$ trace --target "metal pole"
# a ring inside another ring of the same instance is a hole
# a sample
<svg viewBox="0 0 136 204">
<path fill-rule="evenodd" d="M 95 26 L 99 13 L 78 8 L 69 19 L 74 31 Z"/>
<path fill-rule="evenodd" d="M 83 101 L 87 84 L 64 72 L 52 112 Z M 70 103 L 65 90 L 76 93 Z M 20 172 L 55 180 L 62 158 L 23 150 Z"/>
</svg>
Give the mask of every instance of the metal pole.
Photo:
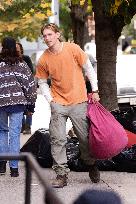
<svg viewBox="0 0 136 204">
<path fill-rule="evenodd" d="M 53 15 L 49 17 L 49 21 L 50 23 L 54 23 L 58 25 L 59 27 L 59 1 L 57 0 L 52 0 L 51 9 L 51 10 L 53 14 Z"/>
<path fill-rule="evenodd" d="M 29 165 L 28 160 L 26 160 L 26 166 L 25 164 L 26 173 L 25 188 L 25 204 L 30 204 L 31 200 L 31 180 L 32 178 L 31 169 Z"/>
</svg>

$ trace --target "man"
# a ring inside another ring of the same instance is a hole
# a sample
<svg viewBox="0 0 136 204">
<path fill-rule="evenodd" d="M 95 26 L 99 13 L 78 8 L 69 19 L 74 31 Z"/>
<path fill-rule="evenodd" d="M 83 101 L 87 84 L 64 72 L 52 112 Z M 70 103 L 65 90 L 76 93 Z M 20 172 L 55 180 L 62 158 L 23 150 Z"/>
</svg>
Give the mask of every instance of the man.
<svg viewBox="0 0 136 204">
<path fill-rule="evenodd" d="M 73 124 L 75 134 L 77 135 L 80 144 L 81 158 L 86 164 L 90 166 L 89 174 L 91 181 L 97 183 L 100 179 L 100 175 L 98 170 L 95 165 L 95 160 L 91 156 L 89 151 L 88 140 L 88 130 L 89 126 L 88 121 L 86 117 L 87 105 L 87 93 L 82 69 L 83 67 L 84 71 L 91 83 L 93 92 L 92 98 L 94 102 L 99 100 L 98 90 L 97 83 L 97 78 L 92 66 L 87 56 L 83 50 L 77 45 L 73 43 L 66 42 L 62 42 L 60 38 L 61 36 L 59 29 L 55 24 L 51 23 L 42 27 L 41 32 L 46 43 L 48 47 L 40 58 L 37 65 L 36 72 L 36 77 L 38 78 L 39 84 L 43 94 L 47 100 L 50 104 L 51 108 L 51 118 L 49 128 L 51 139 L 51 149 L 54 162 L 53 167 L 57 175 L 56 179 L 52 183 L 53 187 L 61 188 L 67 185 L 67 177 L 69 170 L 67 163 L 66 149 L 65 146 L 67 141 L 66 138 L 66 122 L 68 117 L 70 118 Z M 48 76 L 51 78 L 51 93 L 47 82 Z"/>
</svg>

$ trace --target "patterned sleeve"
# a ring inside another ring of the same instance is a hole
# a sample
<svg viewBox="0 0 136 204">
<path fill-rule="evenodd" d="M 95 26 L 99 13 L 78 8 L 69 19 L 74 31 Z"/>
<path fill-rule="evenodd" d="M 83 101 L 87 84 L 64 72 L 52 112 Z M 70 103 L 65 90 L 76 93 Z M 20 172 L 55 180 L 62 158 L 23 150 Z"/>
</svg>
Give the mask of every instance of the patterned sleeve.
<svg viewBox="0 0 136 204">
<path fill-rule="evenodd" d="M 20 65 L 21 74 L 18 75 L 18 73 L 16 73 L 16 76 L 21 85 L 25 96 L 28 103 L 29 104 L 34 104 L 36 101 L 37 93 L 37 89 L 36 84 L 34 79 L 33 74 L 32 74 L 30 69 L 26 63 L 20 63 L 19 67 Z"/>
</svg>

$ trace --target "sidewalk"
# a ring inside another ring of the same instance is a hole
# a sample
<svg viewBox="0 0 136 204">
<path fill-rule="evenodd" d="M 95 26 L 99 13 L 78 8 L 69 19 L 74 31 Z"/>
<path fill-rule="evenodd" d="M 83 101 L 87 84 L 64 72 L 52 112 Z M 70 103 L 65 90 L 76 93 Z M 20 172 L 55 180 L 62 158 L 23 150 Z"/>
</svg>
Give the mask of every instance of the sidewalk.
<svg viewBox="0 0 136 204">
<path fill-rule="evenodd" d="M 135 204 L 136 202 L 136 174 L 129 173 L 113 172 L 101 172 L 101 179 L 100 183 L 96 184 L 93 184 L 90 180 L 88 176 L 88 172 L 71 172 L 70 171 L 69 176 L 68 186 L 65 187 L 61 189 L 54 189 L 54 190 L 58 196 L 63 202 L 65 204 L 72 204 L 72 203 L 77 197 L 80 193 L 87 189 L 100 189 L 105 190 L 103 189 L 113 190 L 117 192 L 122 198 L 124 202 L 122 203 L 127 204 Z M 24 164 L 20 162 L 20 176 L 16 178 L 11 178 L 9 174 L 9 170 L 7 167 L 7 172 L 5 176 L 1 176 L 0 179 L 0 204 L 24 204 L 24 193 L 25 175 Z M 31 203 L 34 204 L 44 204 L 43 199 L 44 192 L 42 186 L 34 173 L 33 174 L 31 188 L 32 189 L 31 194 Z M 44 175 L 48 182 L 56 177 L 52 169 L 44 169 Z"/>
<path fill-rule="evenodd" d="M 97 184 L 93 184 L 90 180 L 87 172 L 70 172 L 69 177 L 68 186 L 61 189 L 54 189 L 60 199 L 62 200 L 64 204 L 72 204 L 72 203 L 80 193 L 87 189 L 106 189 L 113 190 L 119 193 L 123 200 L 125 204 L 136 204 L 136 174 L 134 173 L 110 172 L 101 172 L 101 181 Z M 9 168 L 7 168 L 6 176 L 0 176 L 0 204 L 24 204 L 24 192 L 25 176 L 24 163 L 20 161 L 20 176 L 16 178 L 11 178 L 9 174 Z M 32 133 L 39 128 L 48 128 L 50 116 L 50 110 L 48 105 L 44 98 L 40 95 L 38 95 L 38 99 L 36 103 L 36 107 L 35 112 L 33 116 L 33 120 Z M 32 182 L 32 186 L 31 184 L 32 189 L 31 198 L 32 204 L 44 204 L 43 199 L 43 188 L 39 181 L 33 172 Z M 44 174 L 48 181 L 48 182 L 55 177 L 55 173 L 50 169 L 44 169 Z M 21 135 L 21 145 L 22 147 L 31 135 Z M 69 121 L 67 125 L 67 130 L 70 128 L 71 124 Z"/>
</svg>

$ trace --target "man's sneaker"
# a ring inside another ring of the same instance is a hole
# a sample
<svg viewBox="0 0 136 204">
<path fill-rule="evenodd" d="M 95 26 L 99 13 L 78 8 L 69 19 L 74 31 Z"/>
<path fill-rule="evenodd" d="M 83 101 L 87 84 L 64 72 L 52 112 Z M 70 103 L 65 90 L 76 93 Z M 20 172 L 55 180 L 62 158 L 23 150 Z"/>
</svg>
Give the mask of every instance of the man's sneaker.
<svg viewBox="0 0 136 204">
<path fill-rule="evenodd" d="M 93 166 L 90 166 L 89 172 L 89 176 L 92 182 L 94 183 L 98 183 L 100 180 L 100 172 L 97 167 L 96 165 L 91 165 Z"/>
<path fill-rule="evenodd" d="M 67 176 L 65 175 L 57 175 L 56 179 L 52 182 L 52 187 L 57 188 L 64 188 L 62 187 L 67 186 Z"/>
<path fill-rule="evenodd" d="M 14 168 L 10 167 L 10 173 L 11 177 L 18 177 L 19 175 L 18 168 Z"/>
<path fill-rule="evenodd" d="M 6 161 L 0 161 L 0 173 L 1 175 L 6 173 Z"/>
</svg>

